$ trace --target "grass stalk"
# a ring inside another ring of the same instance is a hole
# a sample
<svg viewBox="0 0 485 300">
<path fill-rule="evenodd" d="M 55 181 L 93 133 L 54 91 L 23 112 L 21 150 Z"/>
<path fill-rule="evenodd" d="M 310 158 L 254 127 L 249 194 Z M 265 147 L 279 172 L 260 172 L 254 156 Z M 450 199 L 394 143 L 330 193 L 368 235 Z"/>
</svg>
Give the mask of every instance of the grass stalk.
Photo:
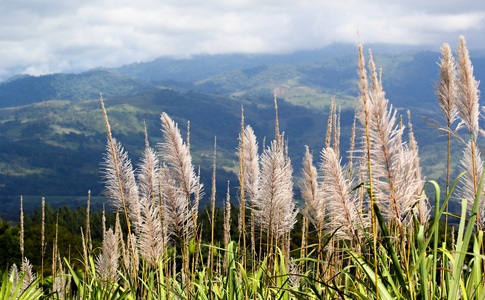
<svg viewBox="0 0 485 300">
<path fill-rule="evenodd" d="M 362 46 L 359 42 L 359 76 L 360 78 L 359 85 L 361 93 L 362 105 L 362 109 L 364 113 L 365 141 L 367 163 L 369 179 L 368 186 L 369 184 L 368 193 L 370 201 L 373 242 L 374 266 L 374 273 L 376 277 L 375 281 L 377 282 L 377 226 L 375 216 L 375 209 L 376 205 L 374 197 L 373 186 L 372 168 L 372 164 L 370 146 L 369 114 L 368 101 L 367 79 L 366 75 L 364 58 L 362 50 Z M 376 298 L 379 299 L 379 289 L 376 283 Z"/>
</svg>

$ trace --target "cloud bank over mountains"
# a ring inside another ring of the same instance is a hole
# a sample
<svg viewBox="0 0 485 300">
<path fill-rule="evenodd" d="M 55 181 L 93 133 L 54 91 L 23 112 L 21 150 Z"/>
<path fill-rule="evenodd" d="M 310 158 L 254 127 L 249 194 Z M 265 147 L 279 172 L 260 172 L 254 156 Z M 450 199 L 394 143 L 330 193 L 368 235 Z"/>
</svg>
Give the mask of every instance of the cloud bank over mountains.
<svg viewBox="0 0 485 300">
<path fill-rule="evenodd" d="M 83 1 L 37 0 L 0 1 L 0 80 L 18 73 L 36 75 L 60 72 L 76 72 L 96 67 L 114 67 L 134 62 L 147 61 L 162 56 L 187 58 L 195 54 L 250 53 L 286 53 L 299 50 L 320 48 L 333 43 L 357 43 L 357 30 L 363 43 L 393 43 L 411 45 L 428 45 L 437 49 L 446 41 L 453 47 L 457 44 L 459 35 L 465 35 L 469 48 L 485 48 L 483 33 L 485 26 L 485 2 L 477 0 L 463 2 L 450 0 L 436 1 L 400 0 L 396 1 L 376 0 L 332 0 L 328 1 L 312 0 L 169 0 L 165 1 L 147 0 L 134 1 L 120 0 Z"/>
</svg>

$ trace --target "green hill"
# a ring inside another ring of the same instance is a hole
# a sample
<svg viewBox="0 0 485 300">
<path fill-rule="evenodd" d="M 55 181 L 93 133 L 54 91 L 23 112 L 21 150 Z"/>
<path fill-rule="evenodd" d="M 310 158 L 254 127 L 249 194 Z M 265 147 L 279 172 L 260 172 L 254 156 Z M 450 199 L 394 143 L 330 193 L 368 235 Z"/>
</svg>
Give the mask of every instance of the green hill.
<svg viewBox="0 0 485 300">
<path fill-rule="evenodd" d="M 104 122 L 98 99 L 101 91 L 105 97 L 113 133 L 128 150 L 135 166 L 143 146 L 143 120 L 147 124 L 152 146 L 161 141 L 159 116 L 161 112 L 166 112 L 177 121 L 185 135 L 187 120 L 191 122 L 191 145 L 195 164 L 201 166 L 202 179 L 206 187 L 210 186 L 213 145 L 214 135 L 218 142 L 218 190 L 225 191 L 227 180 L 231 180 L 232 192 L 236 192 L 237 180 L 235 173 L 237 164 L 236 153 L 238 135 L 240 131 L 240 109 L 244 105 L 246 124 L 252 124 L 261 146 L 265 137 L 267 145 L 274 135 L 273 89 L 282 86 L 287 90 L 279 96 L 279 114 L 281 131 L 286 131 L 295 176 L 299 176 L 304 146 L 308 145 L 314 152 L 316 162 L 324 143 L 330 102 L 333 97 L 342 109 L 342 153 L 346 161 L 357 93 L 357 58 L 354 54 L 308 61 L 294 55 L 293 61 L 258 65 L 247 68 L 223 71 L 237 56 L 231 57 L 222 65 L 214 65 L 210 71 L 186 61 L 187 66 L 178 65 L 182 73 L 197 70 L 185 82 L 161 81 L 154 83 L 128 77 L 144 69 L 133 66 L 123 75 L 116 75 L 123 70 L 99 70 L 78 74 L 59 74 L 36 77 L 20 77 L 0 84 L 0 206 L 9 208 L 1 213 L 5 216 L 17 213 L 19 195 L 33 195 L 28 199 L 50 197 L 60 204 L 67 201 L 73 205 L 79 204 L 75 197 L 86 195 L 89 188 L 95 196 L 102 197 L 102 182 L 99 170 L 106 142 Z M 439 54 L 434 52 L 394 52 L 390 54 L 375 54 L 377 68 L 382 68 L 384 88 L 391 104 L 404 115 L 403 123 L 407 125 L 406 110 L 412 110 L 414 129 L 420 148 L 423 175 L 443 182 L 444 162 L 439 154 L 445 151 L 444 139 L 426 124 L 420 115 L 438 119 L 432 82 L 437 79 Z M 472 57 L 477 79 L 485 78 L 485 59 Z M 461 156 L 461 148 L 457 146 L 453 157 L 456 166 Z M 143 64 L 144 68 L 150 67 L 156 73 L 157 62 Z M 165 68 L 173 74 L 176 63 L 172 61 Z M 177 91 L 163 88 L 172 85 Z M 211 60 L 225 61 L 221 56 Z M 215 74 L 205 78 L 208 71 Z M 219 201 L 226 193 L 220 192 Z M 246 60 L 241 66 L 250 66 Z"/>
<path fill-rule="evenodd" d="M 2 179 L 0 189 L 0 201 L 4 203 L 17 202 L 21 195 L 38 195 L 38 200 L 42 196 L 71 196 L 86 195 L 89 188 L 95 197 L 102 195 L 101 175 L 99 170 L 106 144 L 104 121 L 98 100 L 70 101 L 53 100 L 21 107 L 0 109 L 0 175 Z M 206 186 L 210 187 L 213 144 L 214 136 L 218 137 L 218 191 L 225 191 L 227 180 L 231 180 L 234 192 L 237 179 L 235 174 L 237 139 L 240 129 L 240 105 L 244 105 L 246 123 L 253 126 L 261 144 L 266 136 L 267 142 L 274 137 L 274 110 L 272 97 L 259 98 L 252 101 L 192 92 L 183 94 L 170 90 L 152 90 L 134 95 L 107 99 L 105 101 L 114 136 L 124 145 L 136 166 L 144 144 L 143 122 L 146 122 L 152 146 L 161 141 L 159 113 L 166 112 L 178 122 L 182 132 L 186 135 L 186 123 L 190 120 L 191 151 L 194 156 L 194 163 L 201 166 L 201 176 Z M 296 106 L 281 100 L 279 106 L 280 126 L 282 131 L 286 131 L 290 147 L 290 156 L 294 162 L 296 174 L 306 143 L 317 152 L 323 147 L 325 135 L 324 131 L 328 113 L 316 112 L 304 107 Z M 352 112 L 348 112 L 343 125 L 349 130 Z M 13 211 L 2 211 L 3 216 L 14 213 L 18 207 L 12 206 Z M 347 129 L 342 141 L 348 140 Z M 226 195 L 221 192 L 219 199 Z"/>
<path fill-rule="evenodd" d="M 0 108 L 20 106 L 43 101 L 56 100 L 81 100 L 98 98 L 101 92 L 107 97 L 112 97 L 130 94 L 154 88 L 151 84 L 140 82 L 133 79 L 101 70 L 95 70 L 78 74 L 58 74 L 39 76 L 21 76 L 0 84 Z"/>
</svg>

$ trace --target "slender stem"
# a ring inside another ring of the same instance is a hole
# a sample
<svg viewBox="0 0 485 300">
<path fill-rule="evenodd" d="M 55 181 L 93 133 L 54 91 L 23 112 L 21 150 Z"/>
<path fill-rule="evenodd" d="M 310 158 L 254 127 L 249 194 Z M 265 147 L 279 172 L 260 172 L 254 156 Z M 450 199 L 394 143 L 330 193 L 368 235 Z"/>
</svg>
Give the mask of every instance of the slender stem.
<svg viewBox="0 0 485 300">
<path fill-rule="evenodd" d="M 372 178 L 372 174 L 370 146 L 370 141 L 369 126 L 367 122 L 367 116 L 366 118 L 366 129 L 367 151 L 368 166 L 369 180 L 369 191 L 368 191 L 371 204 L 371 210 L 372 226 L 373 238 L 374 270 L 376 278 L 376 299 L 379 300 L 378 286 L 377 281 L 378 283 L 377 252 L 377 230 L 375 217 L 375 213 L 374 209 L 375 205 L 373 190 Z"/>
<path fill-rule="evenodd" d="M 473 130 L 474 129 L 470 128 L 470 143 L 472 158 L 473 179 L 474 187 L 474 193 L 475 197 L 476 197 L 478 193 L 477 186 L 477 173 L 475 161 L 475 157 L 474 140 Z M 479 225 L 479 218 L 476 218 L 476 222 L 478 230 L 479 229 L 481 229 Z"/>
<path fill-rule="evenodd" d="M 216 186 L 216 142 L 217 140 L 215 136 L 214 141 L 214 153 L 213 172 L 212 185 L 211 206 L 211 211 L 212 209 L 211 218 L 211 246 L 209 254 L 211 259 L 210 262 L 210 270 L 211 278 L 213 275 L 213 265 L 214 259 L 213 255 L 214 237 L 214 222 L 215 208 Z M 212 293 L 210 293 L 210 297 L 212 298 Z"/>
<path fill-rule="evenodd" d="M 240 187 L 240 217 L 241 221 L 240 236 L 242 235 L 243 240 L 242 261 L 245 268 L 246 266 L 246 239 L 245 216 L 245 175 L 244 154 L 245 156 L 244 149 L 245 145 L 244 136 L 244 109 L 245 108 L 241 107 L 241 125 L 239 159 L 240 171 L 239 175 Z"/>
<path fill-rule="evenodd" d="M 450 155 L 451 137 L 451 133 L 448 133 L 447 140 L 447 168 L 446 187 L 446 194 L 450 193 L 449 192 L 449 187 L 450 167 Z M 445 227 L 444 242 L 446 246 L 447 236 L 448 218 L 449 206 L 447 201 L 446 206 L 445 223 Z M 450 128 L 450 125 L 448 121 L 448 128 Z M 435 210 L 437 209 L 435 206 Z"/>
</svg>

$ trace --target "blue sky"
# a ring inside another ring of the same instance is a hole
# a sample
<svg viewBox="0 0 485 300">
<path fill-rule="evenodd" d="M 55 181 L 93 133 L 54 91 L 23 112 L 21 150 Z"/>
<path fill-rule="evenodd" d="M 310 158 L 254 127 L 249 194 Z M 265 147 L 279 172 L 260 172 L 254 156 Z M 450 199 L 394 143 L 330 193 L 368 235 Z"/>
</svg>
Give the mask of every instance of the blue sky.
<svg viewBox="0 0 485 300">
<path fill-rule="evenodd" d="M 60 72 L 76 72 L 96 67 L 114 67 L 134 62 L 148 61 L 160 56 L 189 57 L 194 54 L 243 53 L 286 53 L 298 50 L 320 48 L 333 43 L 356 43 L 358 29 L 362 43 L 394 43 L 412 45 L 427 45 L 439 51 L 440 44 L 447 42 L 455 49 L 459 35 L 465 35 L 469 48 L 485 48 L 485 1 L 479 0 L 470 1 L 382 0 L 334 0 L 324 1 L 302 0 L 175 0 L 96 0 L 77 1 L 73 0 L 0 0 L 0 80 L 17 73 L 37 75 Z"/>
</svg>

